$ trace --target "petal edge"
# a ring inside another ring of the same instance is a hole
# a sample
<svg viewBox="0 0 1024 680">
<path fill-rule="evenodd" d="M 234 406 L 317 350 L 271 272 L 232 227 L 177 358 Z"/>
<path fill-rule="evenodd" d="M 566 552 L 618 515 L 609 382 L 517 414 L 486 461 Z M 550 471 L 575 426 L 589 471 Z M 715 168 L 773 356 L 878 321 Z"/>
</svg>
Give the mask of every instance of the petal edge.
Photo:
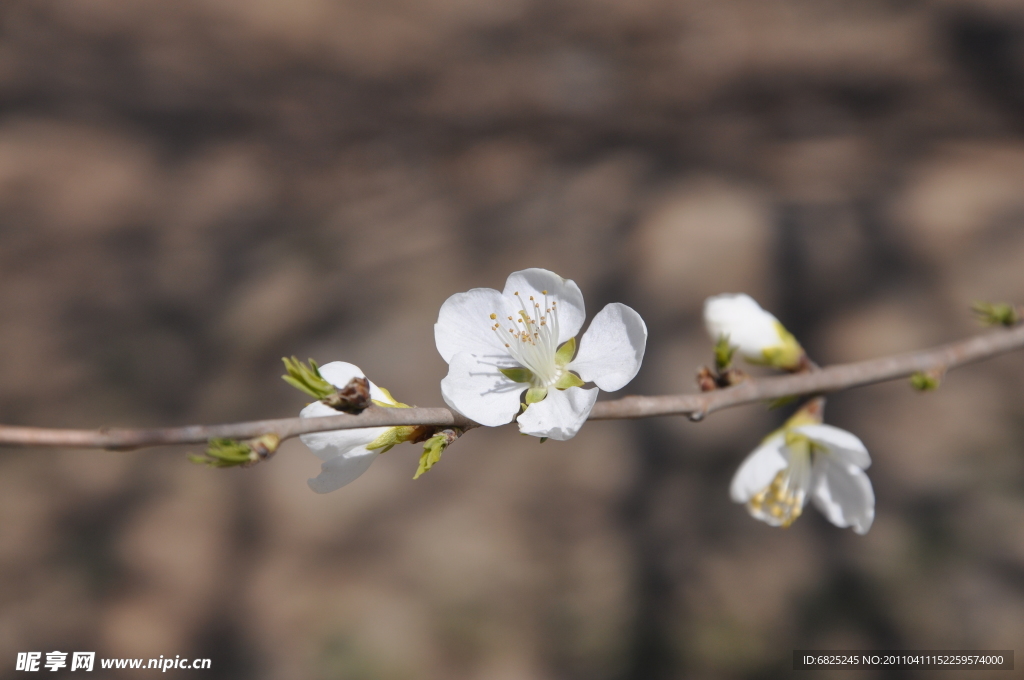
<svg viewBox="0 0 1024 680">
<path fill-rule="evenodd" d="M 597 314 L 581 339 L 579 352 L 569 368 L 577 371 L 584 380 L 593 382 L 601 389 L 607 391 L 619 390 L 631 381 L 638 372 L 644 357 L 648 332 L 642 317 L 633 309 L 621 303 L 609 303 Z"/>
<path fill-rule="evenodd" d="M 599 389 L 570 388 L 566 390 L 549 390 L 547 397 L 542 401 L 532 404 L 517 419 L 521 432 L 532 436 L 545 437 L 561 441 L 570 439 L 575 436 L 586 420 L 595 403 Z"/>
</svg>

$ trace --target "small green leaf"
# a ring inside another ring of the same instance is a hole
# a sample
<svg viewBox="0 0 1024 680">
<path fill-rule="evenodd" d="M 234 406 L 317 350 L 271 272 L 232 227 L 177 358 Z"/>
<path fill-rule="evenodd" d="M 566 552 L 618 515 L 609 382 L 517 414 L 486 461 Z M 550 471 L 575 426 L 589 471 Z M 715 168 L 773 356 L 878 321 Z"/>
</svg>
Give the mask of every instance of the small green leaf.
<svg viewBox="0 0 1024 680">
<path fill-rule="evenodd" d="M 935 375 L 930 372 L 919 372 L 913 374 L 910 378 L 910 382 L 913 388 L 919 391 L 934 391 L 939 387 L 940 379 Z"/>
<path fill-rule="evenodd" d="M 556 364 L 560 366 L 565 366 L 572 361 L 575 353 L 576 345 L 575 338 L 569 338 L 557 351 L 555 357 Z"/>
<path fill-rule="evenodd" d="M 389 428 L 366 446 L 367 450 L 379 450 L 378 453 L 385 453 L 398 444 L 411 441 L 416 438 L 420 434 L 420 430 L 419 426 L 395 426 Z"/>
<path fill-rule="evenodd" d="M 253 463 L 260 459 L 259 455 L 247 444 L 236 440 L 223 438 L 209 440 L 207 449 L 202 456 L 191 454 L 187 457 L 194 463 L 216 468 L 233 467 Z"/>
<path fill-rule="evenodd" d="M 581 378 L 572 372 L 566 371 L 553 386 L 557 389 L 564 390 L 573 387 L 580 387 L 586 384 Z"/>
<path fill-rule="evenodd" d="M 733 356 L 737 348 L 730 344 L 728 336 L 723 335 L 719 337 L 714 348 L 715 364 L 719 374 L 728 369 L 731 364 Z"/>
<path fill-rule="evenodd" d="M 1020 320 L 1020 316 L 1015 306 L 1008 303 L 999 303 L 975 302 L 972 306 L 973 310 L 979 318 L 979 321 L 985 325 L 1002 325 L 1007 327 L 1011 327 L 1017 324 Z"/>
<path fill-rule="evenodd" d="M 501 373 L 514 382 L 519 383 L 531 383 L 534 378 L 533 372 L 525 368 L 518 367 L 514 368 L 504 368 L 498 369 Z"/>
<path fill-rule="evenodd" d="M 540 437 L 539 441 L 542 444 L 548 440 L 548 437 Z"/>
<path fill-rule="evenodd" d="M 287 372 L 282 378 L 288 384 L 318 400 L 326 397 L 336 391 L 335 387 L 325 380 L 320 373 L 317 363 L 313 360 L 309 359 L 309 366 L 305 365 L 294 356 L 290 358 L 282 358 Z"/>
<path fill-rule="evenodd" d="M 445 449 L 461 435 L 461 430 L 450 428 L 438 432 L 425 441 L 423 445 L 423 452 L 420 457 L 419 461 L 419 465 L 413 479 L 417 479 L 440 461 L 441 456 Z"/>
<path fill-rule="evenodd" d="M 547 392 L 547 387 L 532 387 L 527 390 L 525 400 L 527 405 L 539 402 L 546 398 Z"/>
<path fill-rule="evenodd" d="M 439 443 L 438 439 L 436 436 L 424 442 L 424 450 L 420 457 L 418 468 L 413 478 L 414 480 L 419 478 L 423 474 L 431 469 L 435 464 L 439 462 L 444 449 L 445 445 Z"/>
</svg>

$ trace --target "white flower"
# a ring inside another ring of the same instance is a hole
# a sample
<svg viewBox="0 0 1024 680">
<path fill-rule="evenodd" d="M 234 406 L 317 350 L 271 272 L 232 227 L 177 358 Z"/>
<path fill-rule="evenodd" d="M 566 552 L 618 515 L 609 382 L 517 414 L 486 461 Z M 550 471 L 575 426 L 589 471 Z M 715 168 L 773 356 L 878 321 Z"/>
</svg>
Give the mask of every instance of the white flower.
<svg viewBox="0 0 1024 680">
<path fill-rule="evenodd" d="M 522 433 L 565 441 L 574 436 L 587 418 L 597 398 L 598 389 L 581 387 L 588 381 L 610 392 L 624 387 L 638 372 L 646 347 L 647 329 L 641 317 L 632 309 L 620 303 L 611 303 L 595 316 L 581 340 L 575 358 L 576 337 L 585 319 L 583 296 L 575 283 L 544 269 L 527 269 L 509 275 L 503 292 L 482 287 L 452 296 L 443 304 L 434 330 L 438 351 L 449 364 L 449 373 L 441 382 L 442 395 L 449 406 L 484 426 L 497 426 L 510 422 L 519 412 L 524 391 L 527 408 L 517 419 Z"/>
<path fill-rule="evenodd" d="M 800 412 L 779 431 L 771 435 L 743 462 L 732 480 L 731 497 L 736 502 L 746 504 L 752 516 L 773 526 L 787 527 L 799 517 L 809 496 L 830 522 L 841 528 L 851 527 L 859 534 L 865 534 L 873 523 L 875 501 L 872 485 L 864 470 L 870 466 L 870 458 L 865 446 L 856 436 L 842 429 L 818 423 L 797 424 Z"/>
<path fill-rule="evenodd" d="M 797 341 L 773 315 L 765 310 L 751 297 L 742 294 L 722 294 L 708 298 L 704 305 L 704 319 L 706 328 L 714 343 L 724 337 L 748 362 L 769 365 L 786 369 L 798 368 L 803 356 L 803 350 Z"/>
<path fill-rule="evenodd" d="M 327 493 L 338 489 L 354 480 L 365 472 L 378 454 L 386 451 L 397 442 L 397 427 L 372 427 L 305 434 L 300 436 L 301 441 L 318 457 L 324 460 L 321 473 L 316 477 L 308 480 L 309 488 L 318 493 Z M 352 379 L 365 377 L 360 368 L 352 364 L 344 362 L 331 362 L 319 368 L 320 375 L 338 389 L 345 387 Z M 316 400 L 301 410 L 300 417 L 318 417 L 338 415 L 338 411 Z M 370 397 L 374 402 L 384 406 L 405 406 L 394 400 L 388 392 L 370 381 Z"/>
</svg>

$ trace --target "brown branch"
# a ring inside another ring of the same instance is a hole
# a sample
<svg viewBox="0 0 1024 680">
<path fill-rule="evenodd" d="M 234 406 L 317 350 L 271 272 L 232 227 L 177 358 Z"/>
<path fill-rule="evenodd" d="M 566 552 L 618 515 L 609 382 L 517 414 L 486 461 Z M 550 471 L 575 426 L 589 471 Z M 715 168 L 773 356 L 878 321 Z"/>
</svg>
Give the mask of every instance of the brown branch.
<svg viewBox="0 0 1024 680">
<path fill-rule="evenodd" d="M 709 413 L 738 405 L 790 396 L 827 393 L 870 384 L 908 377 L 915 373 L 938 369 L 945 370 L 989 358 L 1024 347 L 1024 325 L 1008 330 L 1001 330 L 929 349 L 887 357 L 831 366 L 810 372 L 750 380 L 734 387 L 698 394 L 651 397 L 629 396 L 614 401 L 598 402 L 589 419 L 611 419 L 636 418 L 674 414 L 687 415 L 694 420 L 700 420 Z"/>
<path fill-rule="evenodd" d="M 938 369 L 947 370 L 1024 347 L 1024 325 L 1007 330 L 1000 330 L 930 349 L 877 359 L 831 366 L 812 372 L 749 380 L 737 386 L 698 394 L 653 396 L 631 396 L 597 403 L 590 415 L 591 420 L 638 418 L 665 415 L 687 415 L 693 420 L 700 420 L 708 414 L 729 407 L 781 397 L 825 393 L 907 377 L 917 372 Z M 130 449 L 156 445 L 205 443 L 212 438 L 248 439 L 269 433 L 275 433 L 283 440 L 307 433 L 354 428 L 405 425 L 427 425 L 468 429 L 478 425 L 445 408 L 388 408 L 372 407 L 357 415 L 342 414 L 319 418 L 286 418 L 207 426 L 198 425 L 172 428 L 79 430 L 6 426 L 0 424 L 0 445 L 23 446 Z"/>
</svg>

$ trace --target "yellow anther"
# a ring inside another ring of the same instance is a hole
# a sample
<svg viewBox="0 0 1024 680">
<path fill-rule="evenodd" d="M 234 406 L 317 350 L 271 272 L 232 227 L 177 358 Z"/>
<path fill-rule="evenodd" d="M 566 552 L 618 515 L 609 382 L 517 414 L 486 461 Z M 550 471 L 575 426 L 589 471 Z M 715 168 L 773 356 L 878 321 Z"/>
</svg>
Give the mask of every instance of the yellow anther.
<svg viewBox="0 0 1024 680">
<path fill-rule="evenodd" d="M 493 320 L 497 318 L 495 313 L 491 313 L 489 316 L 489 318 Z"/>
<path fill-rule="evenodd" d="M 803 494 L 789 488 L 788 470 L 783 470 L 776 475 L 770 485 L 755 495 L 748 501 L 748 505 L 752 512 L 759 514 L 766 514 L 777 520 L 780 520 L 780 527 L 787 528 L 801 515 L 803 504 Z"/>
</svg>

